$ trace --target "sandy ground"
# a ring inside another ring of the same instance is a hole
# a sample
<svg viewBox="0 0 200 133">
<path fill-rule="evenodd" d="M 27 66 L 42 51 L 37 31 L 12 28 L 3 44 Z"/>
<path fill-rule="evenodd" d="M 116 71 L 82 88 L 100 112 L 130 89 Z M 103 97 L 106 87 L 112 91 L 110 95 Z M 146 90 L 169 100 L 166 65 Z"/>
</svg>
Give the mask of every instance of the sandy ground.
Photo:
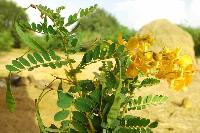
<svg viewBox="0 0 200 133">
<path fill-rule="evenodd" d="M 180 92 L 176 92 L 168 88 L 167 84 L 163 82 L 163 83 L 157 86 L 150 88 L 144 88 L 140 91 L 138 91 L 137 95 L 159 94 L 168 95 L 169 99 L 165 104 L 157 106 L 152 106 L 144 110 L 131 112 L 131 114 L 149 118 L 159 121 L 159 125 L 157 129 L 154 129 L 155 133 L 200 133 L 200 87 L 199 89 L 200 81 L 200 76 L 198 73 L 194 78 L 193 83 L 189 87 L 187 91 Z M 34 115 L 34 99 L 37 98 L 45 84 L 47 84 L 53 77 L 49 76 L 49 70 L 41 68 L 29 73 L 26 71 L 20 74 L 24 76 L 33 75 L 39 85 L 35 86 L 35 84 L 29 84 L 28 86 L 13 88 L 15 99 L 16 97 L 17 108 L 15 113 L 9 113 L 6 108 L 5 103 L 5 89 L 0 89 L 0 132 L 5 133 L 39 133 L 39 129 L 37 127 L 37 122 Z M 48 125 L 55 122 L 53 120 L 53 116 L 58 109 L 56 106 L 56 98 L 57 100 L 56 92 L 51 92 L 44 98 L 40 106 L 41 110 L 41 114 L 45 124 Z M 13 57 L 17 57 L 23 54 L 26 50 L 15 50 L 8 53 L 0 53 L 0 77 L 7 75 L 4 65 L 10 63 Z M 79 80 L 85 77 L 91 79 L 93 76 L 91 71 L 98 71 L 95 69 L 96 63 L 87 68 L 82 74 L 78 75 Z M 181 105 L 183 98 L 188 98 L 191 103 L 191 108 L 185 108 Z M 51 71 L 51 74 L 62 76 L 64 71 L 61 68 L 55 71 Z M 73 56 L 74 60 L 81 61 L 82 52 Z"/>
</svg>

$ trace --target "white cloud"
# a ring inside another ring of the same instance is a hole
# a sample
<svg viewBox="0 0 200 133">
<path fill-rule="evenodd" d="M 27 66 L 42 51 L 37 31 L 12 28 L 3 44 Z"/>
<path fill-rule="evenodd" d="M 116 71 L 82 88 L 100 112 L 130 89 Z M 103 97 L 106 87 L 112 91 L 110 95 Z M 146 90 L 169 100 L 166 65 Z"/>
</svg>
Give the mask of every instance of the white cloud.
<svg viewBox="0 0 200 133">
<path fill-rule="evenodd" d="M 196 26 L 200 26 L 200 1 L 198 0 L 192 0 L 190 4 L 190 7 L 188 11 L 187 22 L 188 25 Z"/>
<path fill-rule="evenodd" d="M 164 18 L 166 18 L 172 21 L 172 22 L 181 23 L 184 19 L 186 17 L 185 10 L 185 4 L 183 1 L 179 0 L 127 0 L 125 1 L 121 1 L 117 3 L 116 2 L 116 6 L 113 12 L 118 18 L 120 21 L 121 19 L 122 24 L 128 25 L 129 27 L 133 27 L 137 29 L 139 28 L 146 23 L 147 23 L 155 19 Z M 121 15 L 116 15 L 119 14 Z"/>
</svg>

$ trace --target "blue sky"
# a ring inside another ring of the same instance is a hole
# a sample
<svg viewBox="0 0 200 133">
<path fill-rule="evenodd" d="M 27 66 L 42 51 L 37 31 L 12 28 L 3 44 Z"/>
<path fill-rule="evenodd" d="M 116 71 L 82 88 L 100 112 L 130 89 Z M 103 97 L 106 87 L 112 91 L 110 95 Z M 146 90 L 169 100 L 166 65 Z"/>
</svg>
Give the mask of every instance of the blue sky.
<svg viewBox="0 0 200 133">
<path fill-rule="evenodd" d="M 90 6 L 91 5 L 98 4 L 99 7 L 103 8 L 111 14 L 116 17 L 119 22 L 124 25 L 137 30 L 141 28 L 144 24 L 148 23 L 153 20 L 157 19 L 164 18 L 168 19 L 174 23 L 190 25 L 191 26 L 196 27 L 200 26 L 200 0 L 12 0 L 14 1 L 19 5 L 23 7 L 27 7 L 31 4 L 41 4 L 46 5 L 51 8 L 55 8 L 62 5 L 66 6 L 67 10 L 63 12 L 63 16 L 67 16 L 71 13 L 75 12 L 79 10 L 79 8 L 85 8 Z M 38 21 L 39 19 L 39 15 L 32 9 L 27 11 L 29 15 L 30 21 Z"/>
</svg>

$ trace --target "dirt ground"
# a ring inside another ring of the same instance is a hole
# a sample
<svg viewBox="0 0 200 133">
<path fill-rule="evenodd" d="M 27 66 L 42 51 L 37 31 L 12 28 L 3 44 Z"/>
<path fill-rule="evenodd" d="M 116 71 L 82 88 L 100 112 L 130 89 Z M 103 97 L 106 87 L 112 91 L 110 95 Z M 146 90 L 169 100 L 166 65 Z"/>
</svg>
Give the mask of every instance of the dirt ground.
<svg viewBox="0 0 200 133">
<path fill-rule="evenodd" d="M 144 110 L 131 112 L 132 114 L 149 118 L 159 121 L 159 126 L 155 129 L 155 133 L 200 133 L 200 86 L 200 74 L 197 74 L 194 78 L 193 82 L 188 88 L 188 90 L 181 92 L 177 92 L 170 90 L 165 82 L 159 85 L 155 86 L 151 88 L 144 88 L 140 91 L 138 91 L 137 95 L 157 94 L 161 94 L 166 95 L 169 97 L 168 101 L 164 104 L 157 106 L 152 106 Z M 41 90 L 53 77 L 49 76 L 50 71 L 42 68 L 29 73 L 27 72 L 22 72 L 21 75 L 26 77 L 26 76 L 30 75 L 34 76 L 37 84 L 30 84 L 27 86 L 17 87 L 13 88 L 14 95 L 16 99 L 17 108 L 15 113 L 9 113 L 6 108 L 5 101 L 5 89 L 1 88 L 0 89 L 0 133 L 39 133 L 39 130 L 37 126 L 37 122 L 34 115 L 34 99 L 37 98 L 41 91 Z M 57 100 L 56 92 L 51 92 L 44 98 L 40 106 L 41 110 L 41 114 L 45 124 L 49 125 L 54 122 L 52 117 L 58 109 L 56 106 L 56 98 Z M 13 57 L 17 57 L 23 54 L 26 50 L 15 50 L 8 53 L 0 53 L 0 78 L 7 75 L 4 65 L 10 63 Z M 79 80 L 85 77 L 91 79 L 93 76 L 91 71 L 97 71 L 95 68 L 95 63 L 87 68 L 82 74 L 78 75 Z M 64 70 L 60 69 L 56 71 L 51 71 L 51 74 L 62 76 Z M 189 99 L 188 108 L 183 108 L 182 103 L 183 99 Z M 82 52 L 73 56 L 74 59 L 79 61 L 81 60 Z"/>
</svg>

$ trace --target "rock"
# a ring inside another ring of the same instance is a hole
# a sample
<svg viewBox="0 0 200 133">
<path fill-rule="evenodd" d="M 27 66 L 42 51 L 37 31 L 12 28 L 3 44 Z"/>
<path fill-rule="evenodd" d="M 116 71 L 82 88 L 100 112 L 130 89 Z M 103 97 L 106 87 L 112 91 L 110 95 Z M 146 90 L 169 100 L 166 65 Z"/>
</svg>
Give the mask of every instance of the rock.
<svg viewBox="0 0 200 133">
<path fill-rule="evenodd" d="M 5 78 L 0 78 L 0 88 L 6 89 L 5 88 L 7 87 L 6 80 Z"/>
<path fill-rule="evenodd" d="M 30 83 L 35 83 L 36 81 L 33 75 L 28 75 L 27 78 L 28 79 Z"/>
<path fill-rule="evenodd" d="M 26 77 L 22 77 L 16 74 L 12 74 L 11 77 L 11 84 L 14 86 L 25 86 L 29 84 L 30 83 L 28 79 Z"/>
<path fill-rule="evenodd" d="M 182 101 L 182 102 L 181 106 L 185 108 L 191 108 L 192 107 L 192 103 L 190 99 L 187 97 L 185 97 Z"/>
<path fill-rule="evenodd" d="M 185 31 L 181 28 L 165 19 L 160 19 L 150 22 L 150 23 L 145 25 L 141 28 L 137 34 L 137 35 L 142 36 L 149 34 L 152 35 L 155 40 L 155 43 L 153 47 L 153 50 L 158 51 L 162 49 L 160 48 L 166 47 L 170 48 L 174 48 L 179 47 L 183 49 L 183 54 L 188 54 L 192 57 L 195 64 L 196 64 L 195 57 L 194 47 L 194 43 L 191 35 Z"/>
</svg>

